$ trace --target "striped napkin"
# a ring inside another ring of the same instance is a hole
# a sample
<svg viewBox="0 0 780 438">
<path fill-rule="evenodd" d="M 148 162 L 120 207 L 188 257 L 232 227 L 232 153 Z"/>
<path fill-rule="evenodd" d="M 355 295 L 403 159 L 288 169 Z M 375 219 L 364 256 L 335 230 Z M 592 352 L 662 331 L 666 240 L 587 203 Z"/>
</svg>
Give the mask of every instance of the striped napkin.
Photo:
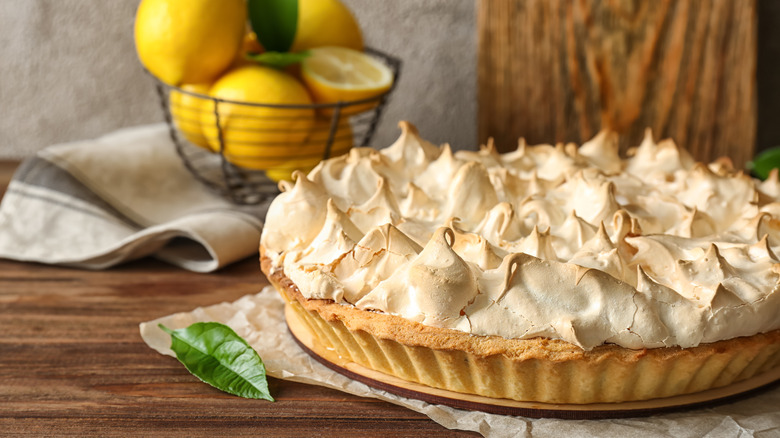
<svg viewBox="0 0 780 438">
<path fill-rule="evenodd" d="M 91 269 L 102 269 L 146 256 L 151 256 L 191 271 L 210 272 L 257 253 L 262 223 L 269 202 L 253 206 L 238 206 L 211 191 L 194 178 L 184 166 L 171 141 L 165 123 L 120 130 L 96 139 L 51 146 L 23 162 L 10 183 L 0 205 L 0 257 L 23 261 L 30 261 Z"/>
</svg>

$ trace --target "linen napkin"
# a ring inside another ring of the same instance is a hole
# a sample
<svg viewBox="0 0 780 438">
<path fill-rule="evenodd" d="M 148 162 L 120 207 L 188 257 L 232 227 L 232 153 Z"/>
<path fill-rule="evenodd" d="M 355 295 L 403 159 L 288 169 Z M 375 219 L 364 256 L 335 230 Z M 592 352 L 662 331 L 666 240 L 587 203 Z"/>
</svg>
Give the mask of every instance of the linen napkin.
<svg viewBox="0 0 780 438">
<path fill-rule="evenodd" d="M 94 269 L 101 269 L 146 256 L 151 256 L 191 271 L 210 272 L 257 253 L 263 218 L 270 201 L 252 206 L 238 206 L 203 185 L 187 169 L 175 149 L 165 123 L 119 130 L 96 139 L 51 146 L 23 162 L 10 183 L 0 205 L 0 257 L 11 259 Z"/>
</svg>

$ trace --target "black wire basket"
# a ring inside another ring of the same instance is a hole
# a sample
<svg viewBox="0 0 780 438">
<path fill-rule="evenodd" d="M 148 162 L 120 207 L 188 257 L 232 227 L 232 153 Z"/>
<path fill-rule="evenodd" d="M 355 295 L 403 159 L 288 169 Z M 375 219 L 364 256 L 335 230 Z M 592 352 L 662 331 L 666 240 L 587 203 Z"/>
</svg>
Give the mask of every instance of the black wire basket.
<svg viewBox="0 0 780 438">
<path fill-rule="evenodd" d="M 194 87 L 177 87 L 166 84 L 155 78 L 157 90 L 173 144 L 187 169 L 203 184 L 236 204 L 257 204 L 279 194 L 278 181 L 289 178 L 293 170 L 309 171 L 321 160 L 346 153 L 352 146 L 368 146 L 390 95 L 398 82 L 401 65 L 400 60 L 374 49 L 367 48 L 364 52 L 389 67 L 394 78 L 390 89 L 379 95 L 360 100 L 325 104 L 297 105 L 286 105 L 240 102 L 214 98 L 206 94 L 207 90 Z"/>
</svg>

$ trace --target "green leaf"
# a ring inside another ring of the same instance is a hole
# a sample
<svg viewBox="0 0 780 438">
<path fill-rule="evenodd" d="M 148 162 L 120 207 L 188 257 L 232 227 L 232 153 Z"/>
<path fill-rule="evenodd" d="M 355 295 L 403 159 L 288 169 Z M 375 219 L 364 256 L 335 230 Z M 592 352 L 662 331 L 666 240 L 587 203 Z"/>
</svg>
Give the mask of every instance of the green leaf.
<svg viewBox="0 0 780 438">
<path fill-rule="evenodd" d="M 774 147 L 766 150 L 760 154 L 751 162 L 747 163 L 747 168 L 753 172 L 757 176 L 762 179 L 766 179 L 772 169 L 780 167 L 780 147 Z"/>
<path fill-rule="evenodd" d="M 308 50 L 307 51 L 297 52 L 266 52 L 259 54 L 250 54 L 246 55 L 247 58 L 265 65 L 277 68 L 283 68 L 293 64 L 299 63 L 311 54 Z"/>
<path fill-rule="evenodd" d="M 214 322 L 194 323 L 185 329 L 171 330 L 161 324 L 158 325 L 162 330 L 171 335 L 172 342 L 171 347 L 178 359 L 190 372 L 201 380 L 225 392 L 245 398 L 262 399 L 274 401 L 268 390 L 265 367 L 259 355 L 237 334 L 228 326 Z"/>
<path fill-rule="evenodd" d="M 259 41 L 266 50 L 277 52 L 286 52 L 291 48 L 297 31 L 298 11 L 298 0 L 248 0 L 248 13 L 251 26 Z"/>
</svg>

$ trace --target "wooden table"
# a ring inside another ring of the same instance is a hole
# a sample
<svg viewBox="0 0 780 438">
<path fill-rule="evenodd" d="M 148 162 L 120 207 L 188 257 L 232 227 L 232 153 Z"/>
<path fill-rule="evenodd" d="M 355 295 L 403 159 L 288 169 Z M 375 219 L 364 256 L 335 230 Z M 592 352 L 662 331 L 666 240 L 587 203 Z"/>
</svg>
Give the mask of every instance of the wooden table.
<svg viewBox="0 0 780 438">
<path fill-rule="evenodd" d="M 175 359 L 160 355 L 143 344 L 137 324 L 179 311 L 236 299 L 244 295 L 258 292 L 267 283 L 254 256 L 214 274 L 194 274 L 148 258 L 112 269 L 96 272 L 0 260 L 0 435 L 189 436 L 365 436 L 467 436 L 472 434 L 447 430 L 421 414 L 385 402 L 357 397 L 333 390 L 270 378 L 269 386 L 276 403 L 229 396 L 197 380 Z M 17 163 L 0 161 L 0 194 L 4 191 Z"/>
</svg>

